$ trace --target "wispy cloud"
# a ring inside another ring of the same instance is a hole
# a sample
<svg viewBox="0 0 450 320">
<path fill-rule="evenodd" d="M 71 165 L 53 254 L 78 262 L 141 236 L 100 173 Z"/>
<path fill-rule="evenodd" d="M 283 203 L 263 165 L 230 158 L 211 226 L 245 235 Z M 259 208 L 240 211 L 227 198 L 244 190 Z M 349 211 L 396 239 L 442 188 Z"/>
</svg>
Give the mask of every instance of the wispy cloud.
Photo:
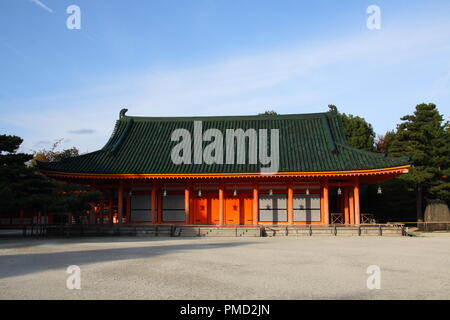
<svg viewBox="0 0 450 320">
<path fill-rule="evenodd" d="M 68 133 L 73 134 L 78 134 L 76 135 L 85 134 L 92 134 L 96 131 L 92 129 L 80 129 L 78 130 L 72 130 L 68 131 Z"/>
<path fill-rule="evenodd" d="M 76 146 L 93 150 L 105 143 L 122 106 L 127 107 L 131 115 L 167 116 L 192 115 L 254 114 L 270 108 L 280 112 L 310 112 L 325 111 L 328 103 L 340 104 L 339 96 L 345 97 L 345 104 L 352 100 L 356 106 L 354 110 L 344 111 L 361 113 L 361 103 L 368 105 L 380 92 L 365 88 L 369 96 L 362 97 L 355 103 L 352 99 L 357 93 L 359 86 L 369 83 L 374 73 L 381 69 L 388 70 L 403 69 L 410 73 L 411 66 L 420 61 L 432 58 L 434 53 L 443 55 L 443 45 L 450 42 L 449 23 L 436 24 L 414 29 L 409 25 L 401 28 L 387 27 L 378 32 L 365 31 L 358 34 L 329 41 L 318 42 L 309 46 L 292 45 L 283 49 L 257 52 L 247 56 L 228 57 L 228 59 L 180 69 L 124 74 L 109 77 L 104 81 L 95 78 L 89 89 L 52 96 L 12 102 L 8 106 L 16 106 L 17 112 L 9 114 L 4 120 L 26 128 L 35 128 L 35 123 L 42 123 L 37 134 L 31 140 L 60 138 L 68 133 L 78 135 L 73 139 Z M 96 128 L 95 132 L 85 129 L 67 131 L 67 124 L 82 124 L 88 128 Z M 38 114 L 19 111 L 26 105 L 33 105 L 43 110 Z M 385 96 L 390 87 L 382 82 L 391 79 L 385 78 L 380 81 L 381 94 Z M 402 111 L 392 108 L 392 122 L 400 117 Z M 364 116 L 379 112 L 376 107 L 364 110 Z M 408 99 L 414 100 L 418 96 L 408 92 Z M 447 83 L 446 75 L 442 82 Z"/>
<path fill-rule="evenodd" d="M 34 145 L 34 147 L 39 147 L 45 145 L 50 145 L 51 143 L 51 141 L 49 140 L 39 140 L 41 141 L 37 141 Z"/>
<path fill-rule="evenodd" d="M 50 8 L 40 1 L 38 0 L 29 0 L 33 3 L 37 5 L 47 11 L 51 13 L 55 12 Z"/>
</svg>

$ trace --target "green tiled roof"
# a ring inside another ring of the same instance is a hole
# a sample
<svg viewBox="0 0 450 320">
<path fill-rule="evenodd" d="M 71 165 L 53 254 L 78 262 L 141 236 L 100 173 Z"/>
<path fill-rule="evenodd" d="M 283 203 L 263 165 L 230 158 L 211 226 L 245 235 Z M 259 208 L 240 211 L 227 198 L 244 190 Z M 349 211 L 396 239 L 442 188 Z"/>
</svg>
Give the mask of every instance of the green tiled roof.
<svg viewBox="0 0 450 320">
<path fill-rule="evenodd" d="M 172 174 L 237 173 L 260 173 L 262 164 L 225 164 L 174 164 L 171 160 L 171 150 L 178 143 L 170 141 L 173 130 L 183 128 L 193 132 L 194 121 L 202 121 L 203 131 L 212 128 L 219 129 L 225 135 L 225 129 L 279 129 L 280 139 L 280 159 L 279 172 L 310 172 L 360 170 L 376 169 L 400 166 L 408 164 L 408 159 L 387 157 L 383 154 L 360 150 L 350 147 L 346 142 L 338 115 L 334 112 L 307 114 L 239 116 L 205 117 L 136 117 L 126 116 L 123 111 L 109 140 L 101 150 L 56 162 L 38 162 L 38 168 L 49 171 L 72 173 L 121 174 Z M 211 142 L 204 142 L 204 147 Z"/>
</svg>

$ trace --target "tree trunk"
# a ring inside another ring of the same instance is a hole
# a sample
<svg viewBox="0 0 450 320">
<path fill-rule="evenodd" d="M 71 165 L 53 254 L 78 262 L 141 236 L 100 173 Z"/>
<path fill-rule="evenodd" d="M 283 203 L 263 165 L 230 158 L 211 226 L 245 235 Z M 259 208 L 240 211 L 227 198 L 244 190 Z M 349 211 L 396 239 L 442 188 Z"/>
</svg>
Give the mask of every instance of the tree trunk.
<svg viewBox="0 0 450 320">
<path fill-rule="evenodd" d="M 418 184 L 417 189 L 416 207 L 417 221 L 418 222 L 423 222 L 423 218 L 422 203 L 422 188 L 420 184 Z"/>
</svg>

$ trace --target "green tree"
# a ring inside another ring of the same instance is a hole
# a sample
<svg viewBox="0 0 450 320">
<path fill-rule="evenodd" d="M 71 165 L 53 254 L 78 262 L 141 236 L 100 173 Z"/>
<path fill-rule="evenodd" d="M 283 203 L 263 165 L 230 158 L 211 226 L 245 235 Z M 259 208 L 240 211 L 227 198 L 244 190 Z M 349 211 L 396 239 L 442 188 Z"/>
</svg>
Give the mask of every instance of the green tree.
<svg viewBox="0 0 450 320">
<path fill-rule="evenodd" d="M 98 202 L 102 198 L 102 194 L 98 191 L 90 190 L 84 186 L 68 183 L 56 181 L 55 195 L 49 209 L 52 212 L 59 213 L 63 213 L 70 212 L 76 216 L 80 216 L 90 209 L 90 205 Z"/>
<path fill-rule="evenodd" d="M 411 115 L 407 115 L 401 118 L 402 122 L 397 126 L 397 130 L 390 144 L 388 151 L 390 156 L 407 156 L 411 159 L 413 166 L 406 175 L 403 175 L 398 178 L 406 181 L 416 190 L 416 213 L 418 221 L 423 221 L 423 197 L 439 198 L 448 201 L 450 189 L 448 178 L 450 159 L 450 136 L 448 127 L 448 123 L 443 123 L 443 118 L 434 104 L 431 103 L 427 104 L 423 103 L 416 106 L 415 112 Z"/>
<path fill-rule="evenodd" d="M 45 210 L 49 203 L 53 187 L 52 182 L 31 167 L 25 165 L 32 157 L 32 155 L 17 152 L 20 146 L 23 141 L 20 137 L 7 135 L 0 135 L 0 212 L 4 214 L 15 214 L 21 210 L 32 208 L 37 211 Z"/>
<path fill-rule="evenodd" d="M 342 125 L 348 144 L 356 148 L 364 150 L 372 151 L 374 150 L 375 134 L 372 125 L 365 120 L 365 119 L 358 116 L 348 115 L 344 113 L 339 113 L 335 105 L 329 105 L 330 112 L 331 111 L 337 112 L 341 119 Z"/>
<path fill-rule="evenodd" d="M 49 206 L 49 210 L 56 213 L 60 213 L 71 212 L 72 214 L 80 216 L 85 212 L 90 209 L 90 205 L 97 202 L 102 198 L 102 194 L 99 192 L 90 190 L 84 186 L 60 181 L 55 181 L 54 196 L 50 205 Z M 34 156 L 32 160 L 33 167 L 37 161 L 49 162 L 52 161 L 59 161 L 68 158 L 77 156 L 80 154 L 78 149 L 74 147 L 67 149 L 57 150 L 63 140 L 62 138 L 54 143 L 50 149 L 42 149 L 38 151 L 34 151 Z"/>
<path fill-rule="evenodd" d="M 258 115 L 278 115 L 278 113 L 276 111 L 272 110 L 267 110 L 263 113 L 259 113 Z"/>
<path fill-rule="evenodd" d="M 92 191 L 83 186 L 54 181 L 39 173 L 35 167 L 26 165 L 33 157 L 33 155 L 21 153 L 17 152 L 23 141 L 20 137 L 7 135 L 0 135 L 0 214 L 16 215 L 21 211 L 40 213 L 38 212 L 46 213 L 50 212 L 55 213 L 62 213 L 71 212 L 78 216 L 89 210 L 90 204 L 98 202 L 102 195 L 96 191 Z M 42 159 L 46 161 L 53 160 L 59 160 L 71 156 L 78 155 L 78 150 L 74 148 L 58 151 L 54 150 L 58 146 L 57 142 L 50 151 L 45 150 L 35 154 L 40 154 Z"/>
<path fill-rule="evenodd" d="M 450 199 L 450 164 L 449 166 L 450 158 L 450 122 L 446 122 L 444 131 L 444 135 L 443 142 L 440 148 L 441 160 L 441 164 L 439 168 L 439 179 L 433 183 L 430 189 L 431 193 L 435 194 L 441 199 L 446 200 L 448 203 Z"/>
</svg>

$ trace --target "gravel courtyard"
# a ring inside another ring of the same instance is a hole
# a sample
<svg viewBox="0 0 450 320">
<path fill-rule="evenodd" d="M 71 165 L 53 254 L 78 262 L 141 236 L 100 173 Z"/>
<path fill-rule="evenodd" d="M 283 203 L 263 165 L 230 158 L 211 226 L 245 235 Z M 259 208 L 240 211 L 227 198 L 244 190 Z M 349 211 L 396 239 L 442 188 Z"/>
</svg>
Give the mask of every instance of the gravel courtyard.
<svg viewBox="0 0 450 320">
<path fill-rule="evenodd" d="M 35 240 L 31 239 L 0 240 L 0 299 L 362 299 L 450 299 L 450 234 L 432 234 L 422 237 L 326 237 L 282 238 L 106 238 L 52 239 Z M 69 290 L 66 286 L 66 268 L 71 265 L 78 265 L 81 269 L 81 290 Z M 381 288 L 372 290 L 367 289 L 366 281 L 369 276 L 366 272 L 369 265 L 378 265 L 381 270 Z"/>
</svg>

